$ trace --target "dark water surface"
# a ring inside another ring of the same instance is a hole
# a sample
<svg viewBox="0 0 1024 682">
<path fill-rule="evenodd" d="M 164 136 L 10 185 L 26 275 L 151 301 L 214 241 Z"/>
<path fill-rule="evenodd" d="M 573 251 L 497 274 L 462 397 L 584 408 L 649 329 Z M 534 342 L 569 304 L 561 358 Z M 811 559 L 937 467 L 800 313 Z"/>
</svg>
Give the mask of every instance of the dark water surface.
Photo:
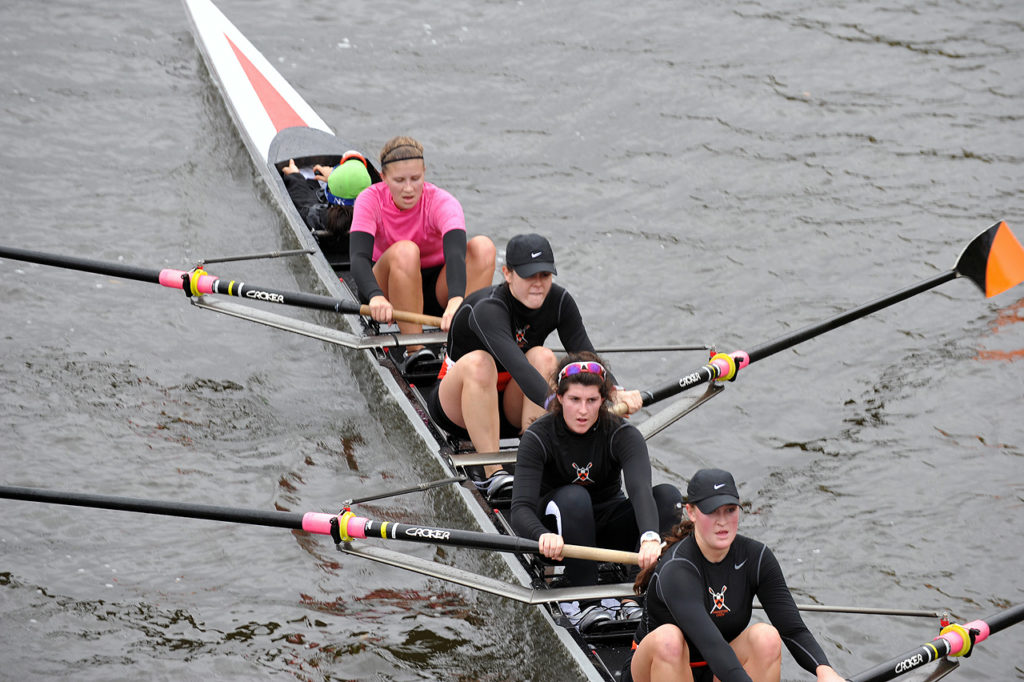
<svg viewBox="0 0 1024 682">
<path fill-rule="evenodd" d="M 531 229 L 550 235 L 559 259 L 559 281 L 574 290 L 598 344 L 716 342 L 723 350 L 748 347 L 947 270 L 973 235 L 1001 218 L 1024 236 L 1024 5 L 1018 2 L 695 3 L 543 2 L 349 3 L 223 0 L 222 9 L 343 137 L 373 154 L 392 134 L 411 133 L 426 144 L 430 179 L 459 196 L 472 232 L 490 234 L 502 249 L 510 235 Z M 963 623 L 1024 600 L 1024 288 L 985 301 L 969 282 L 957 281 L 752 366 L 722 396 L 650 442 L 658 480 L 680 484 L 703 464 L 732 469 L 751 508 L 740 528 L 774 547 L 800 602 L 948 610 Z M 193 309 L 181 294 L 146 284 L 8 261 L 0 261 L 2 483 L 263 509 L 332 510 L 345 497 L 412 484 L 432 474 L 400 423 L 378 414 L 341 349 Z M 279 530 L 0 500 L 0 679 L 563 679 L 530 609 L 335 553 L 328 540 Z M 286 231 L 208 77 L 178 2 L 150 2 L 126 9 L 59 1 L 0 4 L 0 243 L 150 267 L 188 267 L 202 258 L 291 247 Z M 812 614 L 805 617 L 840 672 L 852 674 L 931 637 L 932 620 Z M 1024 625 L 983 643 L 952 680 L 1024 680 Z M 655 386 L 701 362 L 698 354 L 615 355 L 616 373 L 633 385 Z M 216 274 L 284 289 L 309 288 L 312 273 L 281 260 L 225 265 Z M 386 518 L 459 525 L 443 494 L 386 499 L 367 509 Z M 409 552 L 488 570 L 491 558 L 424 547 Z M 785 655 L 784 679 L 810 679 Z"/>
</svg>

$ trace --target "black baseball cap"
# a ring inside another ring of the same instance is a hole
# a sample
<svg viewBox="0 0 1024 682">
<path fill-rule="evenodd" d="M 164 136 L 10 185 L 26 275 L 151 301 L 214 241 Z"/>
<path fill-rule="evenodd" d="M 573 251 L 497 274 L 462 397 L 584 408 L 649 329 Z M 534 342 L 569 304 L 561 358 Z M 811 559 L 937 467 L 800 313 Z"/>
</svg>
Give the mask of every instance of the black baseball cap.
<svg viewBox="0 0 1024 682">
<path fill-rule="evenodd" d="M 739 505 L 738 491 L 734 479 L 729 472 L 718 469 L 701 469 L 690 479 L 687 490 L 687 503 L 696 505 L 703 514 L 710 514 L 723 505 L 732 504 Z"/>
<path fill-rule="evenodd" d="M 513 270 L 521 277 L 530 277 L 540 272 L 549 272 L 553 274 L 557 274 L 554 263 L 554 257 L 550 244 L 546 238 L 535 233 L 515 235 L 507 244 L 505 259 L 506 266 Z"/>
</svg>

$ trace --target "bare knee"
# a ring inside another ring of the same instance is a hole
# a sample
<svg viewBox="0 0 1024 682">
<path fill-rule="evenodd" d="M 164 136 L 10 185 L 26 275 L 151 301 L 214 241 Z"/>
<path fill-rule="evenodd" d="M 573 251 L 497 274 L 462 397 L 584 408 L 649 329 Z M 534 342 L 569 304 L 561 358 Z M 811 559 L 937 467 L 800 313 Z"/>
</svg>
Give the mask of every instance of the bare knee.
<svg viewBox="0 0 1024 682">
<path fill-rule="evenodd" d="M 401 240 L 390 246 L 387 250 L 391 269 L 405 272 L 420 271 L 420 250 L 417 244 L 408 240 Z"/>
<path fill-rule="evenodd" d="M 749 627 L 749 642 L 753 656 L 759 660 L 767 662 L 781 659 L 782 651 L 782 644 L 781 637 L 775 627 L 766 623 L 757 623 Z"/>
<path fill-rule="evenodd" d="M 687 645 L 682 632 L 678 627 L 670 625 L 663 625 L 647 635 L 654 638 L 652 653 L 654 660 L 674 665 L 689 665 L 689 654 Z"/>
<path fill-rule="evenodd" d="M 492 240 L 488 237 L 482 235 L 471 238 L 467 244 L 467 259 L 484 267 L 490 266 L 493 269 L 496 258 L 496 248 Z"/>
<path fill-rule="evenodd" d="M 492 357 L 484 351 L 474 351 L 461 358 L 458 362 L 464 382 L 476 386 L 496 386 L 497 378 L 497 367 Z"/>
<path fill-rule="evenodd" d="M 547 380 L 553 381 L 554 375 L 557 368 L 557 359 L 552 350 L 542 346 L 536 346 L 526 351 L 526 357 L 532 366 L 538 370 Z"/>
</svg>

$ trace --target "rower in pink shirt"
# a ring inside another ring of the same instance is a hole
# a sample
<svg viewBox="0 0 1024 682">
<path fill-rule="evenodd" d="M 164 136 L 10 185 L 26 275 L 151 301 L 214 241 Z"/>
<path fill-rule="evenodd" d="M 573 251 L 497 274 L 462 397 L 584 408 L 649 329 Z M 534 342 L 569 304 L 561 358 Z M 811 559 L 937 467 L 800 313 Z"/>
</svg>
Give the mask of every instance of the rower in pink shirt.
<svg viewBox="0 0 1024 682">
<path fill-rule="evenodd" d="M 380 155 L 381 176 L 384 182 L 372 185 L 357 196 L 350 233 L 350 253 L 353 276 L 361 298 L 369 305 L 373 319 L 390 324 L 394 309 L 441 316 L 441 330 L 447 331 L 455 312 L 466 294 L 491 285 L 495 266 L 495 248 L 488 236 L 467 237 L 463 210 L 457 199 L 445 190 L 425 181 L 425 167 L 422 144 L 410 137 L 394 137 L 385 144 Z M 431 350 L 411 345 L 406 352 L 404 371 L 421 361 L 432 359 Z M 421 325 L 398 321 L 400 332 L 412 334 L 421 332 Z"/>
</svg>

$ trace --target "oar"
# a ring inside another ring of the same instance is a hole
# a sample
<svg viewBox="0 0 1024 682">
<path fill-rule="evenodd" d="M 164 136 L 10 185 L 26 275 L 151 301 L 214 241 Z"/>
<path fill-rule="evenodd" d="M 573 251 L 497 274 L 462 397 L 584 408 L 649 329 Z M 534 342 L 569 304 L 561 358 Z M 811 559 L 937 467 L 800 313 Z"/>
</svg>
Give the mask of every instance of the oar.
<svg viewBox="0 0 1024 682">
<path fill-rule="evenodd" d="M 182 290 L 189 296 L 197 296 L 201 294 L 219 294 L 255 300 L 340 313 L 370 315 L 369 306 L 321 295 L 278 290 L 234 281 L 225 281 L 199 270 L 189 272 L 173 269 L 151 269 L 71 256 L 52 254 L 4 246 L 0 246 L 0 256 L 17 260 L 159 284 L 165 287 Z M 439 317 L 395 310 L 392 317 L 396 320 L 438 327 L 442 322 Z"/>
<path fill-rule="evenodd" d="M 350 542 L 354 539 L 375 538 L 457 546 L 517 553 L 539 553 L 538 542 L 519 537 L 465 530 L 433 527 L 371 520 L 346 511 L 340 514 L 284 512 L 152 500 L 22 487 L 0 486 L 0 498 L 53 503 L 77 506 L 185 517 L 284 528 L 331 536 L 337 543 Z M 606 562 L 638 564 L 637 553 L 567 544 L 563 550 L 563 557 Z"/>
<path fill-rule="evenodd" d="M 947 656 L 961 657 L 970 655 L 972 648 L 992 635 L 1024 620 L 1024 603 L 1000 612 L 983 620 L 976 620 L 964 625 L 952 624 L 945 626 L 938 637 L 870 669 L 849 678 L 849 682 L 884 682 L 916 669 L 942 657 Z"/>
<path fill-rule="evenodd" d="M 707 351 L 714 348 L 714 344 L 667 344 L 663 345 L 631 346 L 605 346 L 596 348 L 595 353 L 602 355 L 614 353 L 669 352 L 698 351 Z M 551 347 L 550 349 L 557 354 L 562 354 L 566 353 L 565 349 L 560 347 Z"/>
<path fill-rule="evenodd" d="M 953 269 L 843 313 L 754 347 L 749 352 L 737 351 L 731 354 L 718 353 L 706 364 L 672 382 L 642 393 L 644 407 L 698 385 L 716 380 L 725 381 L 733 378 L 738 370 L 750 364 L 877 311 L 929 290 L 958 277 L 966 277 L 975 283 L 987 297 L 992 297 L 1024 281 L 1024 249 L 1004 222 L 999 222 L 979 234 L 964 248 Z M 619 414 L 625 413 L 626 405 L 620 402 L 613 409 Z"/>
</svg>

